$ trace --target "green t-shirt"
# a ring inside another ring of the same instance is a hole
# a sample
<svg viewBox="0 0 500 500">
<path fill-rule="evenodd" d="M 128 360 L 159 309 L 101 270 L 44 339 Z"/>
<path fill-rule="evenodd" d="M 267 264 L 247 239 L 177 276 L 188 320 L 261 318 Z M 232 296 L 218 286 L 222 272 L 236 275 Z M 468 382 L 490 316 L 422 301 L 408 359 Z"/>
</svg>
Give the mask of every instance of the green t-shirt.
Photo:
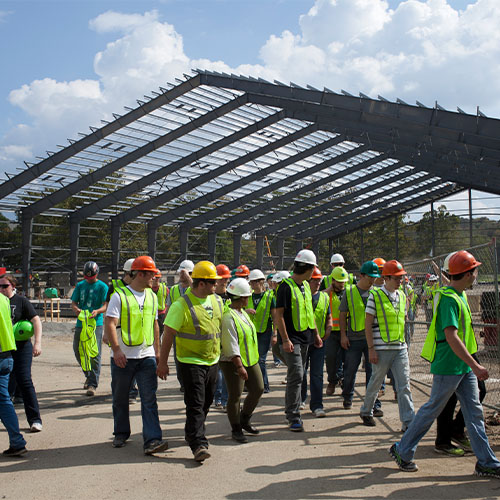
<svg viewBox="0 0 500 500">
<path fill-rule="evenodd" d="M 446 340 L 444 329 L 451 326 L 458 329 L 459 325 L 460 308 L 455 299 L 442 295 L 437 309 L 436 328 L 436 351 L 434 360 L 431 364 L 431 373 L 442 375 L 461 375 L 469 372 L 471 368 L 455 354 Z M 460 293 L 452 287 L 447 288 L 452 291 L 463 301 L 467 308 L 467 301 L 465 292 Z"/>
<path fill-rule="evenodd" d="M 176 300 L 169 309 L 163 325 L 165 325 L 177 331 L 182 331 L 182 326 L 191 320 L 191 315 L 188 308 L 184 308 L 184 300 Z M 209 316 L 213 319 L 213 311 L 212 302 L 209 295 L 206 299 L 202 299 L 192 296 L 193 305 L 202 305 L 204 309 L 208 312 Z"/>
</svg>

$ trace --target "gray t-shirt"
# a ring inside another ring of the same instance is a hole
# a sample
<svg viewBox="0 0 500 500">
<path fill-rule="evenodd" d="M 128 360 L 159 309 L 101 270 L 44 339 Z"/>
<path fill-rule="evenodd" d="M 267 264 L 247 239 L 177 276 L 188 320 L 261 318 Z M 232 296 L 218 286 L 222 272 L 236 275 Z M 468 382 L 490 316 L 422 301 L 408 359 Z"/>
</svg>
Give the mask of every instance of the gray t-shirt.
<svg viewBox="0 0 500 500">
<path fill-rule="evenodd" d="M 353 340 L 360 340 L 365 339 L 365 331 L 364 329 L 357 331 L 353 330 L 351 326 L 351 322 L 348 313 L 347 322 L 347 335 L 348 339 Z M 346 290 L 342 297 L 339 309 L 340 312 L 349 312 L 347 297 L 349 290 Z M 364 290 L 355 285 L 360 295 L 364 305 L 366 309 L 367 302 L 369 294 L 369 290 Z"/>
</svg>

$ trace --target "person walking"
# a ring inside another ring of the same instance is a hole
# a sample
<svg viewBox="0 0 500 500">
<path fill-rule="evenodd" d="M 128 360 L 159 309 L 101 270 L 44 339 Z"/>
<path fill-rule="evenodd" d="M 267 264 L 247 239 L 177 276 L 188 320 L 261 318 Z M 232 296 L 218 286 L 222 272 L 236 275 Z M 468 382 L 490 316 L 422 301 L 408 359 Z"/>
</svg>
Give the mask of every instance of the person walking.
<svg viewBox="0 0 500 500">
<path fill-rule="evenodd" d="M 163 326 L 164 321 L 166 314 L 166 304 L 167 298 L 169 294 L 169 289 L 166 283 L 162 282 L 161 279 L 162 275 L 160 271 L 154 276 L 152 287 L 153 292 L 157 295 L 158 303 L 158 324 Z M 161 327 L 160 336 L 163 330 Z"/>
<path fill-rule="evenodd" d="M 103 314 L 106 310 L 106 300 L 108 287 L 105 283 L 98 279 L 99 269 L 98 265 L 94 261 L 90 261 L 85 263 L 83 270 L 84 280 L 80 281 L 76 286 L 71 297 L 71 307 L 78 317 L 82 311 L 90 311 L 90 316 L 95 319 L 96 323 L 95 334 L 98 352 L 97 356 L 91 358 L 90 363 L 90 370 L 83 370 L 86 378 L 83 386 L 87 396 L 94 396 L 98 385 L 101 366 L 101 349 L 103 333 Z M 80 319 L 77 319 L 73 343 L 73 349 L 78 363 L 81 363 L 79 349 L 80 339 L 80 335 L 82 331 L 82 323 Z"/>
<path fill-rule="evenodd" d="M 254 323 L 245 310 L 252 292 L 250 286 L 245 278 L 236 278 L 227 286 L 227 292 L 231 302 L 229 309 L 223 314 L 222 325 L 220 369 L 223 371 L 228 391 L 227 413 L 232 431 L 232 438 L 239 443 L 248 443 L 247 437 L 243 434 L 243 430 L 252 435 L 260 433 L 249 421 L 264 391 L 264 385 L 261 371 L 259 365 L 259 356 L 257 334 Z M 248 392 L 240 410 L 240 402 L 245 384 Z"/>
<path fill-rule="evenodd" d="M 192 273 L 192 288 L 179 299 L 174 302 L 167 313 L 159 363 L 157 372 L 159 377 L 165 380 L 169 374 L 168 359 L 174 337 L 177 342 L 176 356 L 184 385 L 184 400 L 186 407 L 185 439 L 193 453 L 195 461 L 202 462 L 210 457 L 206 435 L 205 421 L 214 397 L 217 377 L 217 365 L 220 355 L 220 341 L 223 306 L 222 300 L 214 293 L 215 283 L 219 278 L 215 265 L 208 261 L 200 261 L 194 267 Z"/>
</svg>

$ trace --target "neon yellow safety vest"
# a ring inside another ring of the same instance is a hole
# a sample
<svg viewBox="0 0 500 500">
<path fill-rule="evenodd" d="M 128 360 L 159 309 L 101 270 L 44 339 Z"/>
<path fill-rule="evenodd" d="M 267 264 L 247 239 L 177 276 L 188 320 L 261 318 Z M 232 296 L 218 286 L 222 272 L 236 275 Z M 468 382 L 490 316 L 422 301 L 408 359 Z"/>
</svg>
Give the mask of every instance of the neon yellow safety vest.
<svg viewBox="0 0 500 500">
<path fill-rule="evenodd" d="M 315 320 L 318 331 L 321 338 L 324 338 L 326 331 L 326 321 L 328 313 L 329 302 L 328 298 L 328 294 L 322 291 L 323 292 L 319 292 L 319 298 L 314 309 Z"/>
<path fill-rule="evenodd" d="M 172 304 L 179 298 L 187 293 L 190 289 L 190 287 L 187 288 L 183 294 L 181 293 L 179 284 L 175 284 L 177 285 L 173 285 L 170 289 L 170 303 Z"/>
<path fill-rule="evenodd" d="M 258 345 L 256 333 L 256 328 L 252 320 L 246 312 L 247 311 L 242 310 L 244 319 L 239 316 L 233 309 L 229 309 L 229 311 L 223 314 L 230 314 L 233 318 L 238 335 L 238 341 L 240 353 L 240 356 L 243 366 L 248 367 L 254 366 L 259 360 Z"/>
<path fill-rule="evenodd" d="M 121 279 L 117 279 L 119 280 L 112 279 L 112 284 L 114 292 L 115 291 L 119 288 L 123 288 L 127 286 L 123 280 Z"/>
<path fill-rule="evenodd" d="M 332 319 L 332 331 L 340 331 L 340 313 L 339 309 L 341 301 L 341 298 L 333 291 L 330 295 L 330 304 Z"/>
<path fill-rule="evenodd" d="M 257 312 L 253 316 L 253 322 L 255 326 L 258 333 L 262 333 L 266 331 L 270 316 L 271 308 L 273 297 L 273 292 L 269 290 L 263 293 L 263 295 L 260 301 L 256 307 L 254 307 L 253 298 L 253 294 L 250 296 L 248 304 L 247 309 L 253 309 Z"/>
<path fill-rule="evenodd" d="M 144 289 L 145 296 L 142 311 L 134 294 L 127 287 L 116 290 L 121 300 L 121 318 L 120 316 L 122 341 L 128 346 L 138 346 L 144 343 L 149 346 L 153 345 L 154 341 L 154 323 L 156 318 L 158 305 L 156 294 L 149 288 Z"/>
<path fill-rule="evenodd" d="M 79 313 L 78 318 L 82 324 L 78 347 L 79 351 L 80 363 L 83 371 L 91 371 L 91 359 L 97 357 L 99 353 L 99 349 L 95 332 L 96 326 L 96 319 L 91 317 L 91 312 L 87 310 L 83 310 Z"/>
<path fill-rule="evenodd" d="M 0 352 L 6 352 L 16 350 L 16 346 L 11 317 L 11 311 L 10 300 L 4 295 L 0 293 Z"/>
<path fill-rule="evenodd" d="M 385 293 L 380 288 L 372 288 L 370 291 L 374 298 L 378 322 L 382 339 L 385 343 L 396 341 L 405 342 L 405 335 L 404 328 L 405 324 L 406 302 L 406 296 L 401 290 L 397 290 L 399 297 L 399 306 L 397 312 L 392 303 Z"/>
<path fill-rule="evenodd" d="M 365 305 L 358 289 L 356 285 L 348 285 L 346 289 L 346 296 L 348 307 L 350 322 L 351 329 L 354 331 L 359 331 L 364 330 L 365 326 Z"/>
<path fill-rule="evenodd" d="M 437 341 L 436 323 L 438 307 L 443 295 L 453 298 L 457 303 L 459 307 L 459 319 L 458 336 L 466 346 L 467 350 L 470 354 L 476 353 L 478 349 L 472 326 L 472 320 L 470 308 L 466 297 L 466 304 L 462 301 L 458 295 L 449 288 L 445 287 L 436 291 L 438 298 L 435 305 L 433 318 L 421 353 L 421 357 L 431 362 L 434 361 L 437 344 L 446 342 L 446 339 Z"/>
<path fill-rule="evenodd" d="M 189 290 L 182 298 L 181 302 L 184 309 L 184 315 L 189 318 L 187 323 L 182 326 L 182 331 L 177 332 L 176 337 L 176 354 L 179 361 L 186 363 L 211 366 L 218 362 L 220 355 L 220 340 L 223 309 L 222 299 L 215 294 L 210 295 L 206 298 L 210 300 L 213 312 L 212 317 L 202 305 L 198 303 L 199 299 Z"/>
<path fill-rule="evenodd" d="M 159 311 L 163 311 L 166 307 L 166 300 L 169 294 L 168 286 L 164 283 L 159 283 L 159 287 L 156 293 L 158 301 L 158 309 Z"/>
<path fill-rule="evenodd" d="M 312 304 L 312 296 L 308 282 L 304 281 L 302 284 L 304 287 L 304 293 L 303 295 L 299 287 L 292 278 L 287 278 L 281 283 L 287 283 L 291 290 L 291 309 L 293 325 L 297 332 L 305 331 L 307 329 L 315 330 L 316 326 Z"/>
</svg>

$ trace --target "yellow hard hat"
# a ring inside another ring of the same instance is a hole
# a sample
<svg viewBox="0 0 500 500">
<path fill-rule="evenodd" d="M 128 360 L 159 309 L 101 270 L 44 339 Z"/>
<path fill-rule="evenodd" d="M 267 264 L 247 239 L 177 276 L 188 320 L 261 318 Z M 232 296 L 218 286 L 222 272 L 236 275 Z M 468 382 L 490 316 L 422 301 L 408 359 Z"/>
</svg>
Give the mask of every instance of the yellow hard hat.
<svg viewBox="0 0 500 500">
<path fill-rule="evenodd" d="M 216 267 L 212 262 L 208 261 L 200 261 L 194 265 L 191 277 L 194 279 L 201 279 L 214 280 L 221 279 L 221 277 L 217 275 L 217 271 Z"/>
</svg>

